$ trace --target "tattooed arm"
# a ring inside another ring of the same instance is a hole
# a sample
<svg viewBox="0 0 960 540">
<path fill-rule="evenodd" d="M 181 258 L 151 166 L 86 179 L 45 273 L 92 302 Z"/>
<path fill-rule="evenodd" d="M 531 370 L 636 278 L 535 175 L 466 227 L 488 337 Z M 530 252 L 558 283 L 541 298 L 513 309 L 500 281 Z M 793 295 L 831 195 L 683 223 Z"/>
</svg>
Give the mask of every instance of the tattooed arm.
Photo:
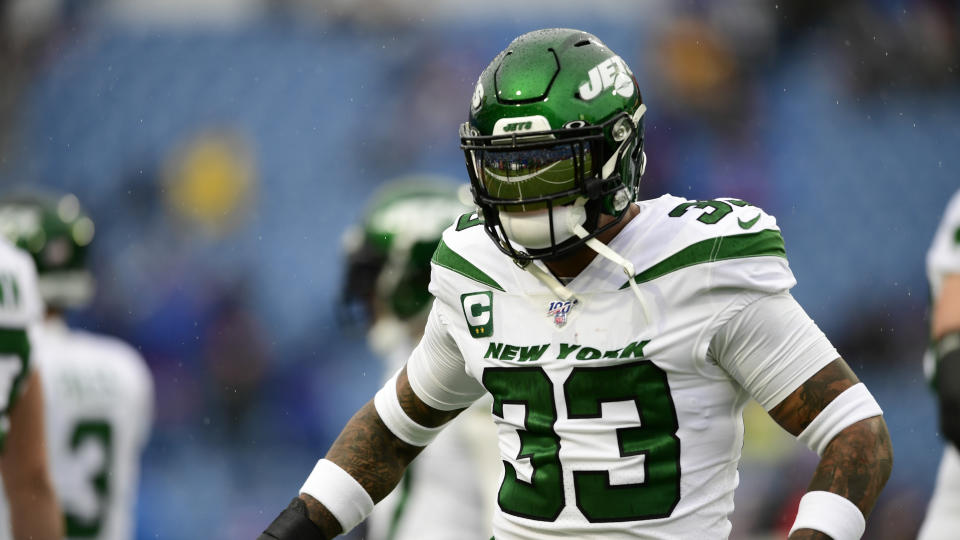
<svg viewBox="0 0 960 540">
<path fill-rule="evenodd" d="M 885 422 L 880 415 L 854 423 L 842 430 L 826 447 L 809 486 L 809 491 L 829 491 L 847 498 L 858 507 L 865 517 L 869 514 L 890 474 L 892 466 L 892 447 Z M 831 400 L 848 388 L 860 382 L 842 358 L 838 358 L 811 377 L 778 405 L 770 410 L 770 414 L 782 427 L 795 436 L 799 435 Z M 830 539 L 828 535 L 809 529 L 800 529 L 790 536 L 791 540 Z"/>
<path fill-rule="evenodd" d="M 362 485 L 374 502 L 378 502 L 396 486 L 410 462 L 422 451 L 423 447 L 410 445 L 397 438 L 386 426 L 380 418 L 371 399 L 348 422 L 329 450 L 325 457 L 346 471 Z M 397 378 L 397 391 L 400 404 L 406 414 L 422 426 L 436 427 L 444 424 L 452 419 L 463 410 L 443 411 L 425 405 L 411 390 L 405 367 Z M 310 495 L 300 494 L 300 498 L 305 504 L 309 518 L 321 529 L 327 538 L 331 538 L 342 532 L 340 524 L 326 508 Z"/>
<path fill-rule="evenodd" d="M 749 302 L 721 326 L 711 341 L 707 354 L 722 367 L 785 429 L 819 453 L 821 460 L 809 487 L 810 493 L 804 496 L 792 538 L 829 538 L 824 534 L 802 527 L 814 524 L 826 531 L 852 538 L 873 506 L 890 473 L 892 462 L 891 446 L 881 410 L 823 333 L 788 292 L 745 299 Z M 824 411 L 836 399 L 840 400 Z"/>
</svg>

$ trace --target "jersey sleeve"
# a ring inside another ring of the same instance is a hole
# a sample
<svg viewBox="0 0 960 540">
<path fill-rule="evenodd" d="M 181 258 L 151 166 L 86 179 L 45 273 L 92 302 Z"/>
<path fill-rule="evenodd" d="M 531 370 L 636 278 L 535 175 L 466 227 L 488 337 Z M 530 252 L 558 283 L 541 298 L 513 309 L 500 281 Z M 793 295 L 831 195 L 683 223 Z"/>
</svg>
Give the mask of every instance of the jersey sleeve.
<svg viewBox="0 0 960 540">
<path fill-rule="evenodd" d="M 927 255 L 927 270 L 933 298 L 938 298 L 943 279 L 946 275 L 960 273 L 960 190 L 952 198 L 946 209 L 936 232 L 931 246 Z"/>
<path fill-rule="evenodd" d="M 407 364 L 407 374 L 412 389 L 423 402 L 432 407 L 441 410 L 454 410 L 467 407 L 479 398 L 486 392 L 483 386 L 466 372 L 463 358 L 454 340 L 447 331 L 450 314 L 445 312 L 451 309 L 438 299 L 434 303 L 428 318 L 423 337 L 413 352 Z"/>
<path fill-rule="evenodd" d="M 750 302 L 720 328 L 711 341 L 708 356 L 724 369 L 768 411 L 776 406 L 813 375 L 840 356 L 824 334 L 788 292 L 769 295 L 754 295 Z"/>
<path fill-rule="evenodd" d="M 788 262 L 786 245 L 775 217 L 744 201 L 726 198 L 706 201 L 692 201 L 670 196 L 657 201 L 664 216 L 656 239 L 663 242 L 666 255 L 637 278 L 652 277 L 676 268 L 686 269 L 689 277 L 670 295 L 683 297 L 702 306 L 709 319 L 695 338 L 692 352 L 696 361 L 712 363 L 708 351 L 716 334 L 747 305 L 764 296 L 785 293 L 797 284 Z"/>
</svg>

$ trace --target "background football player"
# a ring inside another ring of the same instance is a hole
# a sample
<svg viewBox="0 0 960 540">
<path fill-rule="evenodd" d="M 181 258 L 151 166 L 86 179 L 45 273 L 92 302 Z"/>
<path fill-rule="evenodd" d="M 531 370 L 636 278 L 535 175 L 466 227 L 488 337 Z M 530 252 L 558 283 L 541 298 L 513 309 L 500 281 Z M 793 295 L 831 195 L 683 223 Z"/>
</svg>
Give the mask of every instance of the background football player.
<svg viewBox="0 0 960 540">
<path fill-rule="evenodd" d="M 38 540 L 62 539 L 62 529 L 59 510 L 48 468 L 44 426 L 44 393 L 39 374 L 34 365 L 28 328 L 40 321 L 42 306 L 38 293 L 34 265 L 28 256 L 14 247 L 0 234 L 0 471 L 7 505 L 0 503 L 0 538 L 9 533 L 15 538 L 32 538 Z"/>
<path fill-rule="evenodd" d="M 373 196 L 361 224 L 352 227 L 343 235 L 346 263 L 342 294 L 344 313 L 350 321 L 358 318 L 368 324 L 367 341 L 370 347 L 384 362 L 386 380 L 400 369 L 421 337 L 433 299 L 428 290 L 431 258 L 440 241 L 443 230 L 471 209 L 463 200 L 469 201 L 469 191 L 460 196 L 452 180 L 421 175 L 401 178 L 388 183 Z M 496 435 L 487 401 L 482 401 L 467 411 L 451 424 L 407 470 L 398 488 L 377 504 L 367 523 L 367 540 L 402 540 L 489 539 L 499 462 L 496 445 Z"/>
<path fill-rule="evenodd" d="M 945 211 L 927 256 L 927 269 L 933 303 L 931 326 L 931 346 L 926 359 L 926 368 L 934 383 L 939 403 L 940 429 L 946 443 L 938 473 L 936 487 L 928 508 L 927 515 L 918 537 L 921 540 L 945 540 L 956 537 L 960 527 L 960 434 L 960 190 L 951 199 Z"/>
<path fill-rule="evenodd" d="M 34 346 L 34 355 L 45 389 L 47 438 L 54 482 L 68 538 L 127 539 L 133 536 L 140 457 L 149 435 L 153 410 L 153 382 L 145 362 L 135 349 L 116 338 L 69 328 L 62 317 L 64 311 L 85 305 L 93 297 L 94 281 L 86 263 L 88 248 L 94 236 L 94 225 L 73 194 L 56 198 L 36 197 L 10 198 L 0 201 L 0 231 L 32 255 L 38 269 L 39 289 L 46 306 L 46 320 L 31 336 Z"/>
<path fill-rule="evenodd" d="M 892 467 L 891 444 L 879 405 L 788 291 L 797 283 L 787 262 L 783 239 L 773 217 L 740 199 L 688 200 L 668 195 L 635 203 L 645 162 L 643 120 L 646 109 L 635 78 L 625 62 L 592 34 L 568 29 L 546 29 L 518 36 L 480 75 L 460 135 L 475 200 L 483 216 L 462 219 L 446 231 L 434 256 L 430 290 L 435 299 L 422 339 L 403 369 L 355 414 L 301 488 L 301 493 L 264 533 L 264 538 L 328 538 L 354 527 L 399 480 L 405 467 L 447 422 L 482 395 L 491 393 L 503 467 L 493 528 L 498 538 L 724 538 L 728 536 L 743 435 L 742 409 L 752 397 L 781 425 L 821 456 L 790 533 L 790 538 L 858 539 Z"/>
</svg>

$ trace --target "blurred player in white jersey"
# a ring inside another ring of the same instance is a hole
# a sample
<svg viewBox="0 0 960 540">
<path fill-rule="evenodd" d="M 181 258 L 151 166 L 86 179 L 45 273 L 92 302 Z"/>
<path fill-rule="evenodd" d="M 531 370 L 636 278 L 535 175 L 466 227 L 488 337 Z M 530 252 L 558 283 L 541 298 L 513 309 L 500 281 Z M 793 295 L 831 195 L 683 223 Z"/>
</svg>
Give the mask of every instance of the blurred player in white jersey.
<svg viewBox="0 0 960 540">
<path fill-rule="evenodd" d="M 69 328 L 61 316 L 65 310 L 82 306 L 90 300 L 95 283 L 85 264 L 87 249 L 94 235 L 94 223 L 83 213 L 76 196 L 66 195 L 55 199 L 40 197 L 11 198 L 0 202 L 0 231 L 31 254 L 37 266 L 40 293 L 47 306 L 46 319 L 31 335 L 37 367 L 43 379 L 46 408 L 46 430 L 55 488 L 61 505 L 67 537 L 104 540 L 130 539 L 134 536 L 135 510 L 141 454 L 148 439 L 153 413 L 153 382 L 145 362 L 136 350 L 119 339 Z"/>
<path fill-rule="evenodd" d="M 960 191 L 957 191 L 948 204 L 927 256 L 927 269 L 933 304 L 931 323 L 931 346 L 925 359 L 925 368 L 932 381 L 938 397 L 941 432 L 947 441 L 940 466 L 935 490 L 918 538 L 922 540 L 945 540 L 957 538 L 960 533 L 960 455 L 957 450 L 960 445 Z"/>
<path fill-rule="evenodd" d="M 0 506 L 6 514 L 0 516 L 0 536 L 10 533 L 16 538 L 32 538 L 36 540 L 50 540 L 62 537 L 62 526 L 48 468 L 44 428 L 44 390 L 40 382 L 40 375 L 33 366 L 28 328 L 38 322 L 43 308 L 38 295 L 34 266 L 29 257 L 0 237 L 0 474 L 8 507 Z"/>
<path fill-rule="evenodd" d="M 385 381 L 399 370 L 422 335 L 432 301 L 428 288 L 430 277 L 430 261 L 444 230 L 470 208 L 458 198 L 456 187 L 445 179 L 423 176 L 413 176 L 392 181 L 373 196 L 362 223 L 349 229 L 343 237 L 347 260 L 342 299 L 345 314 L 351 319 L 368 322 L 367 341 L 371 348 L 385 363 Z M 460 416 L 408 469 L 399 486 L 376 507 L 367 524 L 366 540 L 489 540 L 499 466 L 495 428 L 489 412 L 490 403 L 485 400 Z"/>
</svg>

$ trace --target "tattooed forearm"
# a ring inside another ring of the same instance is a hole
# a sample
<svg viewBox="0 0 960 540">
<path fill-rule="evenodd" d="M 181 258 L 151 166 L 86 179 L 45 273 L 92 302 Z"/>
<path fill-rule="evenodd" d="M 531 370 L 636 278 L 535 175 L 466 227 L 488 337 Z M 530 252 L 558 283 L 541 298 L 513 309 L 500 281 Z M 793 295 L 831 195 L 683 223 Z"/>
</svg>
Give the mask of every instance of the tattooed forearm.
<svg viewBox="0 0 960 540">
<path fill-rule="evenodd" d="M 380 419 L 371 400 L 360 409 L 348 422 L 329 450 L 325 457 L 343 469 L 361 484 L 376 503 L 387 495 L 398 483 L 407 465 L 418 455 L 422 448 L 406 444 L 395 437 Z M 340 524 L 321 503 L 307 494 L 299 497 L 305 502 L 309 518 L 331 539 L 342 531 Z"/>
<path fill-rule="evenodd" d="M 809 491 L 828 491 L 841 495 L 856 504 L 864 516 L 868 516 L 889 476 L 892 468 L 892 448 L 886 425 L 882 417 L 878 416 L 857 422 L 843 429 L 826 447 L 809 486 Z M 842 359 L 837 359 L 809 379 L 782 402 L 770 411 L 771 416 L 783 427 L 795 436 L 801 433 L 810 423 L 834 398 L 859 381 Z M 810 539 L 828 539 L 828 535 L 807 529 L 802 529 L 790 536 L 791 540 Z"/>
<path fill-rule="evenodd" d="M 378 502 L 396 486 L 408 465 L 424 448 L 404 443 L 390 432 L 377 413 L 372 399 L 358 411 L 349 421 L 333 444 L 325 457 L 346 471 L 363 486 L 374 502 Z M 401 373 L 397 383 L 398 398 L 403 409 L 414 420 L 424 426 L 434 427 L 444 424 L 462 411 L 440 411 L 431 408 L 416 397 L 409 385 L 405 368 Z M 300 495 L 305 503 L 309 518 L 321 528 L 330 539 L 341 532 L 341 528 L 335 517 L 320 503 L 308 495 Z"/>
<path fill-rule="evenodd" d="M 891 472 L 893 460 L 892 449 L 887 427 L 882 417 L 878 416 L 857 422 L 841 431 L 830 443 L 825 450 L 809 487 L 810 491 L 815 490 L 829 491 L 841 495 L 855 503 L 864 515 L 868 516 Z"/>
<path fill-rule="evenodd" d="M 878 416 L 860 421 L 846 428 L 835 437 L 826 448 L 809 486 L 809 491 L 829 491 L 840 495 L 855 503 L 865 517 L 869 515 L 891 472 L 893 459 L 891 445 L 886 425 L 882 417 Z M 790 536 L 790 540 L 830 539 L 825 534 L 807 529 L 802 529 Z"/>
<path fill-rule="evenodd" d="M 361 484 L 376 503 L 391 491 L 399 481 L 407 465 L 422 451 L 423 447 L 412 446 L 400 440 L 390 432 L 380 419 L 371 400 L 352 417 L 333 444 L 325 457 L 342 468 Z"/>
</svg>

